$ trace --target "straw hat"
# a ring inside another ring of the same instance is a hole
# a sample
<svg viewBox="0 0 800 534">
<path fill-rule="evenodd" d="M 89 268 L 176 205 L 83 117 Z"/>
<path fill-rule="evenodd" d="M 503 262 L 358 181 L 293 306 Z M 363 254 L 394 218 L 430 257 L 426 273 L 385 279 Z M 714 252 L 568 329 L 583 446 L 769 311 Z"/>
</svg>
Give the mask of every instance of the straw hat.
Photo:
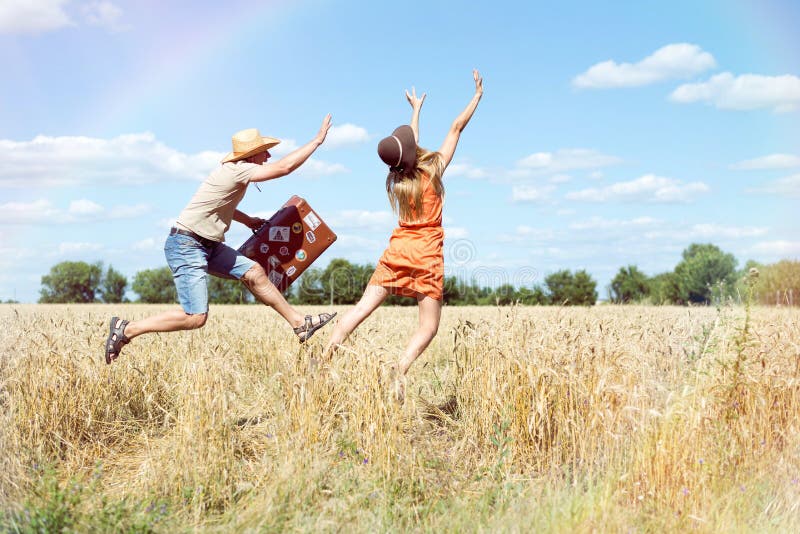
<svg viewBox="0 0 800 534">
<path fill-rule="evenodd" d="M 233 151 L 220 161 L 223 163 L 241 160 L 264 151 L 279 144 L 281 140 L 274 138 L 261 136 L 259 129 L 251 128 L 236 132 L 232 137 L 232 145 Z"/>
<path fill-rule="evenodd" d="M 409 125 L 404 125 L 395 129 L 391 135 L 381 140 L 378 145 L 378 153 L 383 162 L 393 169 L 399 169 L 408 170 L 413 168 L 416 161 L 416 152 L 417 144 L 415 140 L 413 131 Z"/>
</svg>

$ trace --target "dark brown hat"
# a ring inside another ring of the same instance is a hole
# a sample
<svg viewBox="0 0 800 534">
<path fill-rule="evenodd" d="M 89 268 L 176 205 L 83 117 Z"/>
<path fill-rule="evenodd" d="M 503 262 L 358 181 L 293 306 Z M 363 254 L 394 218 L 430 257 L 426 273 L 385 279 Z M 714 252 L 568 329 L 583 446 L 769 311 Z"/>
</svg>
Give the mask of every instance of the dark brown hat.
<svg viewBox="0 0 800 534">
<path fill-rule="evenodd" d="M 416 160 L 416 150 L 417 146 L 413 131 L 409 125 L 404 125 L 397 128 L 393 131 L 392 135 L 381 140 L 378 145 L 378 153 L 383 162 L 393 169 L 397 169 L 408 170 L 414 167 Z"/>
</svg>

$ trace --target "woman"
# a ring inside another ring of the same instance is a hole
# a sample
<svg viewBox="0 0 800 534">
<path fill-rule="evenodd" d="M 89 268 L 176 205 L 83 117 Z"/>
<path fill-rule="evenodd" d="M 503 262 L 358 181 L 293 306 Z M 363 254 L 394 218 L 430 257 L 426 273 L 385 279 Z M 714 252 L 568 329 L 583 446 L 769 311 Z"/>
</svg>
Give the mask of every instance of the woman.
<svg viewBox="0 0 800 534">
<path fill-rule="evenodd" d="M 341 318 L 334 330 L 325 352 L 326 357 L 331 355 L 356 327 L 380 305 L 390 293 L 417 298 L 419 313 L 419 325 L 396 366 L 395 394 L 398 400 L 403 401 L 405 375 L 411 365 L 425 349 L 436 334 L 440 321 L 444 272 L 443 265 L 443 245 L 442 210 L 443 192 L 442 175 L 452 159 L 461 134 L 472 116 L 483 94 L 482 79 L 474 69 L 475 94 L 466 107 L 453 122 L 438 153 L 417 146 L 419 114 L 426 95 L 417 98 L 415 90 L 410 94 L 406 90 L 406 97 L 412 108 L 411 126 L 403 125 L 378 144 L 379 157 L 390 167 L 385 185 L 391 206 L 399 216 L 399 224 L 392 234 L 389 245 L 383 254 L 359 303 Z"/>
</svg>

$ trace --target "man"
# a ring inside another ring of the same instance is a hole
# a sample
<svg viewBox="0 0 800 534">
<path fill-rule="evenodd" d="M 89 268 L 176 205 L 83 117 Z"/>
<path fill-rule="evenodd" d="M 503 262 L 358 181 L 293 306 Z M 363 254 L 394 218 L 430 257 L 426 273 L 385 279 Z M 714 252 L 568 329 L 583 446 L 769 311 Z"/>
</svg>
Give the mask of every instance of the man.
<svg viewBox="0 0 800 534">
<path fill-rule="evenodd" d="M 284 297 L 270 281 L 260 265 L 224 244 L 224 235 L 233 220 L 257 230 L 266 221 L 245 214 L 236 208 L 244 196 L 248 184 L 267 181 L 287 175 L 303 164 L 324 141 L 331 124 L 331 117 L 327 114 L 318 133 L 311 141 L 274 163 L 266 164 L 271 155 L 268 150 L 281 142 L 276 138 L 262 137 L 257 129 L 242 130 L 232 137 L 233 151 L 222 160 L 222 165 L 211 173 L 179 216 L 165 243 L 165 255 L 171 269 L 182 309 L 167 311 L 138 321 L 129 321 L 112 316 L 105 348 L 105 359 L 108 364 L 118 358 L 122 347 L 136 337 L 149 332 L 165 332 L 201 328 L 208 318 L 208 298 L 207 277 L 209 273 L 223 278 L 240 279 L 258 300 L 276 310 L 293 328 L 302 344 L 337 314 L 322 313 L 316 317 L 304 316 L 288 304 Z"/>
</svg>

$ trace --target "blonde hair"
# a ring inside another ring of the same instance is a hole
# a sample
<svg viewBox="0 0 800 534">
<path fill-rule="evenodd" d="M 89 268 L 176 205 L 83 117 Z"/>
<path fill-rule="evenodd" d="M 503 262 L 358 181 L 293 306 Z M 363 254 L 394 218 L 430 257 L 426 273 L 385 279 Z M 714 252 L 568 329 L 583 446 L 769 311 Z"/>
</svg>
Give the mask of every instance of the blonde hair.
<svg viewBox="0 0 800 534">
<path fill-rule="evenodd" d="M 440 153 L 417 147 L 416 152 L 417 158 L 415 166 L 411 169 L 403 170 L 390 170 L 386 180 L 386 188 L 389 201 L 393 211 L 398 214 L 401 220 L 412 222 L 422 216 L 422 204 L 423 184 L 422 179 L 424 175 L 430 179 L 435 190 L 438 195 L 443 195 L 444 191 L 442 177 L 445 167 L 443 159 Z"/>
</svg>

